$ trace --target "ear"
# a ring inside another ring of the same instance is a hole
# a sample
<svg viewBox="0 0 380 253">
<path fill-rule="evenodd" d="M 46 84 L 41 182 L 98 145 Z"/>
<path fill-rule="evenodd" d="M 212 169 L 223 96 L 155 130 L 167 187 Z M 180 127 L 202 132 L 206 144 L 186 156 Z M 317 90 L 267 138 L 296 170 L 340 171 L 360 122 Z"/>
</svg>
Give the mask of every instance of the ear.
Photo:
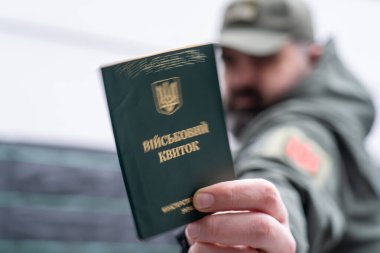
<svg viewBox="0 0 380 253">
<path fill-rule="evenodd" d="M 308 45 L 308 48 L 309 58 L 312 64 L 315 64 L 319 59 L 322 55 L 323 53 L 323 49 L 319 44 L 315 43 L 312 43 Z"/>
</svg>

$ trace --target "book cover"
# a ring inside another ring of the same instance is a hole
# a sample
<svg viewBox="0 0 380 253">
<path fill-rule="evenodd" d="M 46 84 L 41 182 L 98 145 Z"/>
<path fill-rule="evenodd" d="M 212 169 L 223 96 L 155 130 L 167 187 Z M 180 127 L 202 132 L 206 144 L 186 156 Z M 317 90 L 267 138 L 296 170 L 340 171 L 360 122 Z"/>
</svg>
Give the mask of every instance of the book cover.
<svg viewBox="0 0 380 253">
<path fill-rule="evenodd" d="M 213 44 L 189 47 L 144 57 L 105 67 L 101 69 L 120 164 L 138 235 L 142 240 L 196 220 L 206 215 L 195 210 L 192 205 L 192 197 L 197 189 L 219 182 L 234 179 L 233 165 L 227 137 Z"/>
</svg>

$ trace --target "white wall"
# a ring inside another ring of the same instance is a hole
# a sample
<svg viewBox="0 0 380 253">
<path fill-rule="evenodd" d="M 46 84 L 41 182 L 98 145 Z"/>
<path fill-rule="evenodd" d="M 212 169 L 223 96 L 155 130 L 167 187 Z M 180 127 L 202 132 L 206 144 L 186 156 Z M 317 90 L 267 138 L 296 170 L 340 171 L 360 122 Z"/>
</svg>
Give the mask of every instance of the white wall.
<svg viewBox="0 0 380 253">
<path fill-rule="evenodd" d="M 98 70 L 101 65 L 120 61 L 138 55 L 194 43 L 215 41 L 218 33 L 220 17 L 227 0 L 206 1 L 202 0 L 182 1 L 169 0 L 153 1 L 112 0 L 104 1 L 87 0 L 77 1 L 72 0 L 60 1 L 37 0 L 33 1 L 20 0 L 6 1 L 0 0 L 0 102 L 0 139 L 21 140 L 34 140 L 89 146 L 94 145 L 113 148 L 114 144 L 101 82 Z M 340 51 L 344 58 L 366 84 L 376 98 L 380 98 L 380 78 L 378 74 L 378 64 L 380 60 L 380 35 L 376 24 L 380 24 L 380 2 L 373 0 L 308 0 L 315 14 L 318 36 L 324 38 L 330 34 L 335 34 Z M 368 144 L 373 154 L 380 150 L 380 126 L 377 122 Z"/>
</svg>

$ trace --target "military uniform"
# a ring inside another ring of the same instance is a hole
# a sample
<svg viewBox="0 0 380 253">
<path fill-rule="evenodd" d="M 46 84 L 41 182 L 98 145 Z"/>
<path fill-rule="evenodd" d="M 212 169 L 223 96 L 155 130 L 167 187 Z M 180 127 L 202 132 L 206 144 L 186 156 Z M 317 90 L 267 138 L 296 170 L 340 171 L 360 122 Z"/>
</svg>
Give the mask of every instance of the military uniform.
<svg viewBox="0 0 380 253">
<path fill-rule="evenodd" d="M 290 218 L 290 227 L 297 244 L 297 253 L 369 253 L 380 252 L 380 200 L 378 174 L 363 146 L 363 142 L 373 123 L 375 113 L 373 104 L 368 94 L 360 83 L 341 62 L 336 53 L 334 44 L 331 40 L 326 46 L 324 54 L 317 64 L 312 74 L 305 80 L 290 94 L 281 101 L 262 112 L 249 122 L 241 134 L 242 145 L 235 155 L 235 168 L 238 178 L 264 178 L 275 184 L 288 210 Z"/>
<path fill-rule="evenodd" d="M 242 134 L 243 146 L 236 155 L 235 166 L 239 178 L 265 178 L 276 185 L 289 212 L 292 233 L 297 243 L 297 252 L 332 252 L 359 253 L 380 252 L 380 206 L 378 184 L 375 177 L 376 171 L 363 146 L 363 142 L 370 129 L 374 119 L 374 107 L 367 93 L 357 80 L 342 63 L 337 56 L 333 42 L 329 42 L 325 48 L 324 56 L 319 61 L 313 73 L 290 94 L 280 102 L 261 113 L 250 122 Z"/>
<path fill-rule="evenodd" d="M 297 253 L 369 253 L 380 252 L 380 203 L 379 184 L 376 177 L 379 173 L 375 169 L 364 148 L 364 141 L 374 121 L 374 106 L 369 95 L 361 84 L 344 65 L 337 55 L 334 44 L 331 40 L 326 45 L 322 56 L 315 65 L 311 74 L 278 102 L 265 109 L 246 124 L 239 136 L 242 144 L 235 157 L 235 167 L 238 178 L 264 178 L 276 185 L 289 212 L 291 231 L 296 241 Z M 220 39 L 221 46 L 234 49 L 242 53 L 258 57 L 275 54 L 287 43 L 291 41 L 305 46 L 314 41 L 312 21 L 308 8 L 302 0 L 236 0 L 227 7 Z"/>
</svg>

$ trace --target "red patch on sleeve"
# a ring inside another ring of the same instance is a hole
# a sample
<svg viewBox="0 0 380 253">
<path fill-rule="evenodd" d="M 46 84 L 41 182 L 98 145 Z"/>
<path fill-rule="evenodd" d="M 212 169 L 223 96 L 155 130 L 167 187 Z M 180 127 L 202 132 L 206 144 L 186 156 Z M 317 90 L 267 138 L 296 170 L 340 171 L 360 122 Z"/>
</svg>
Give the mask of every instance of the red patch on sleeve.
<svg viewBox="0 0 380 253">
<path fill-rule="evenodd" d="M 315 152 L 312 148 L 310 144 L 301 142 L 300 140 L 294 137 L 293 137 L 288 140 L 288 141 L 285 148 L 285 153 L 295 164 L 308 172 L 313 175 L 315 175 L 318 173 L 321 163 L 321 159 Z"/>
</svg>

